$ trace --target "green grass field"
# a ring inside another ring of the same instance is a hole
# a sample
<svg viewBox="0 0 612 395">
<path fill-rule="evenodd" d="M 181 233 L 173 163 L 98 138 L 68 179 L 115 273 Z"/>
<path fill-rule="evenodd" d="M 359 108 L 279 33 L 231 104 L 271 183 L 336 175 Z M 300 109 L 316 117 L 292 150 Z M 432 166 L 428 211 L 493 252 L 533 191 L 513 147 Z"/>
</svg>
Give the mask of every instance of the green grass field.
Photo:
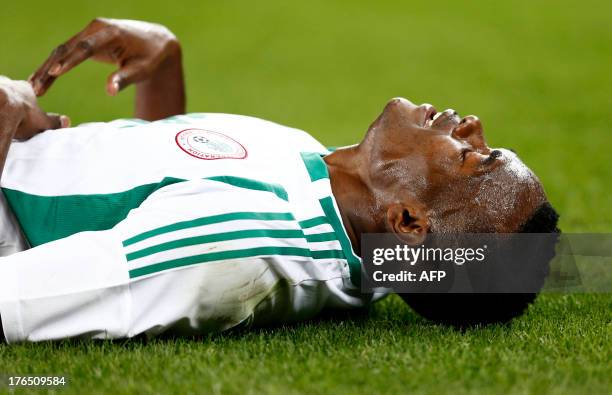
<svg viewBox="0 0 612 395">
<path fill-rule="evenodd" d="M 612 228 L 612 116 L 612 44 L 611 4 L 602 1 L 458 2 L 443 0 L 435 3 L 390 1 L 364 3 L 316 0 L 297 3 L 284 2 L 188 1 L 172 3 L 151 0 L 91 2 L 12 2 L 0 5 L 0 72 L 12 78 L 26 78 L 55 46 L 83 27 L 94 16 L 152 20 L 168 25 L 183 42 L 190 111 L 239 113 L 258 116 L 309 131 L 327 145 L 356 143 L 389 98 L 399 96 L 481 116 L 491 145 L 512 147 L 539 175 L 555 208 L 562 214 L 561 227 L 566 232 L 610 232 Z M 418 317 L 396 297 L 388 298 L 367 312 L 282 327 L 213 336 L 206 339 L 44 344 L 0 346 L 0 374 L 68 374 L 71 384 L 55 393 L 336 393 L 517 393 L 609 393 L 612 389 L 612 295 L 592 295 L 543 295 L 521 318 L 508 325 L 458 331 L 430 324 Z M 105 97 L 104 82 L 112 67 L 88 63 L 60 80 L 41 102 L 47 110 L 69 114 L 75 123 L 131 116 L 132 90 L 114 98 Z"/>
</svg>

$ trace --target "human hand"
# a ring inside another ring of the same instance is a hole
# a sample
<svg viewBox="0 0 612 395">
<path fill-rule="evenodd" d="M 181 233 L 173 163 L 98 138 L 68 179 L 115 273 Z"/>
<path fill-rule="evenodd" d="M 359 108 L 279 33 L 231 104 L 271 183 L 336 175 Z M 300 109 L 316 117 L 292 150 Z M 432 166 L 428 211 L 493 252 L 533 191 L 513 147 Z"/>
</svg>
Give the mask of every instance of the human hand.
<svg viewBox="0 0 612 395">
<path fill-rule="evenodd" d="M 70 126 L 70 120 L 67 116 L 44 112 L 39 106 L 36 97 L 32 88 L 26 81 L 16 81 L 0 76 L 0 133 L 11 139 L 25 140 L 30 138 L 44 130 L 62 128 Z"/>
<path fill-rule="evenodd" d="M 168 64 L 176 59 L 180 63 L 181 52 L 180 45 L 174 34 L 162 25 L 139 21 L 96 18 L 91 22 L 80 32 L 56 48 L 48 58 L 29 79 L 37 96 L 44 95 L 56 79 L 89 58 L 106 63 L 116 64 L 120 68 L 107 78 L 106 89 L 110 95 L 115 95 L 121 90 L 131 84 L 146 82 L 156 77 Z M 180 77 L 182 85 L 182 73 Z"/>
</svg>

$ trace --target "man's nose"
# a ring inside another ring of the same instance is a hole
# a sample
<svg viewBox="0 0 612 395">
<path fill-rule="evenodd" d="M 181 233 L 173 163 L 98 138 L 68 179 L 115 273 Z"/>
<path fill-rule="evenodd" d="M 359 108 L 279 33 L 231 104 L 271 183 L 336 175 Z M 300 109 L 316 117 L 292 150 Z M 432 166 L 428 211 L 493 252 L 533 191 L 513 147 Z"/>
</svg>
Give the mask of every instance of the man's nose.
<svg viewBox="0 0 612 395">
<path fill-rule="evenodd" d="M 486 150 L 488 149 L 484 137 L 484 133 L 481 121 L 475 115 L 469 115 L 462 119 L 459 125 L 455 127 L 451 133 L 451 137 L 466 141 L 475 148 Z"/>
<path fill-rule="evenodd" d="M 462 119 L 459 125 L 454 128 L 452 132 L 452 136 L 459 139 L 465 139 L 474 134 L 483 134 L 483 130 L 481 122 L 478 117 L 473 115 L 469 115 Z"/>
</svg>

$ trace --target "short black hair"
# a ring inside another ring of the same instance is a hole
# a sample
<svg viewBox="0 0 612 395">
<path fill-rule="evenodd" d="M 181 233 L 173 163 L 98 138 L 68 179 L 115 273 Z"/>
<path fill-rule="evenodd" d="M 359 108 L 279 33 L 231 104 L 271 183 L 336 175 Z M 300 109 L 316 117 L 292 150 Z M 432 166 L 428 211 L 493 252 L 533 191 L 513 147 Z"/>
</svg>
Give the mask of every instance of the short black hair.
<svg viewBox="0 0 612 395">
<path fill-rule="evenodd" d="M 505 323 L 522 314 L 526 309 L 536 298 L 537 293 L 467 293 L 441 294 L 416 293 L 412 294 L 400 294 L 403 300 L 416 312 L 425 318 L 434 322 L 460 327 L 467 327 L 482 324 Z M 538 207 L 527 221 L 518 229 L 518 233 L 560 233 L 558 226 L 559 213 L 547 202 Z M 550 244 L 544 252 L 548 258 L 542 261 L 548 263 L 554 256 L 556 242 Z M 549 270 L 542 270 L 543 275 L 540 282 L 540 289 Z"/>
</svg>

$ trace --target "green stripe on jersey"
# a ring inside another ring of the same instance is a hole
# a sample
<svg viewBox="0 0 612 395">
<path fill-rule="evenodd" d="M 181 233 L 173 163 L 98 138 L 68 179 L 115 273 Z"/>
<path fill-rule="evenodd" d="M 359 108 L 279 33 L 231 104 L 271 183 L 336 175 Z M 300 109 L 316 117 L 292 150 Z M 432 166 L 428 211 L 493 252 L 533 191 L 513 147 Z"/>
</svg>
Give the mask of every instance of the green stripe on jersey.
<svg viewBox="0 0 612 395">
<path fill-rule="evenodd" d="M 313 182 L 318 180 L 327 178 L 329 177 L 328 173 L 327 166 L 321 157 L 320 153 L 310 152 L 302 152 L 301 155 L 310 177 Z"/>
<path fill-rule="evenodd" d="M 222 241 L 261 237 L 276 238 L 305 238 L 303 233 L 300 229 L 293 230 L 287 229 L 253 229 L 249 230 L 241 230 L 191 237 L 170 241 L 135 251 L 126 255 L 127 261 L 138 259 L 150 255 L 160 252 L 183 247 L 209 243 Z"/>
<path fill-rule="evenodd" d="M 233 176 L 212 176 L 204 179 L 221 182 L 242 188 L 263 191 L 271 192 L 283 200 L 288 201 L 288 195 L 285 189 L 281 185 L 272 183 L 268 183 L 246 178 Z"/>
<path fill-rule="evenodd" d="M 143 267 L 130 270 L 129 273 L 130 278 L 134 278 L 142 276 L 185 266 L 215 261 L 261 256 L 272 255 L 311 257 L 312 255 L 309 249 L 293 247 L 257 247 L 248 249 L 234 250 L 196 255 L 166 261 Z"/>
<path fill-rule="evenodd" d="M 311 252 L 313 259 L 346 259 L 344 255 L 342 250 L 311 250 Z"/>
<path fill-rule="evenodd" d="M 316 217 L 301 221 L 299 221 L 299 225 L 304 229 L 313 227 L 325 224 L 329 224 L 327 217 L 323 216 L 319 216 L 321 217 Z"/>
<path fill-rule="evenodd" d="M 84 231 L 97 231 L 110 229 L 125 218 L 129 211 L 140 206 L 147 197 L 159 189 L 175 183 L 188 181 L 180 178 L 166 177 L 159 182 L 142 185 L 123 192 L 104 194 L 87 194 L 56 196 L 40 196 L 6 188 L 2 190 L 26 237 L 32 247 L 63 238 Z M 231 176 L 215 176 L 203 179 L 223 183 L 241 188 L 274 193 L 278 198 L 288 201 L 287 191 L 279 184 L 268 183 L 246 178 Z"/>
<path fill-rule="evenodd" d="M 123 242 L 124 247 L 161 234 L 183 229 L 224 222 L 236 220 L 270 220 L 293 221 L 295 217 L 290 213 L 251 212 L 234 212 L 198 218 L 197 219 L 184 221 L 156 228 L 131 237 Z"/>
<path fill-rule="evenodd" d="M 78 232 L 104 230 L 110 229 L 125 218 L 130 210 L 139 206 L 147 197 L 160 188 L 182 181 L 181 179 L 166 177 L 161 182 L 142 185 L 120 193 L 58 196 L 40 196 L 6 188 L 2 190 L 26 237 L 32 247 L 69 236 Z"/>
<path fill-rule="evenodd" d="M 360 286 L 361 282 L 361 261 L 353 252 L 350 240 L 344 229 L 344 228 L 340 219 L 336 213 L 333 203 L 332 197 L 327 197 L 319 200 L 321 206 L 326 215 L 329 219 L 332 227 L 339 241 L 349 266 L 351 280 L 356 286 Z"/>
<path fill-rule="evenodd" d="M 306 240 L 311 243 L 318 242 L 332 241 L 337 240 L 336 234 L 333 232 L 328 232 L 324 233 L 312 234 L 305 235 Z"/>
</svg>

